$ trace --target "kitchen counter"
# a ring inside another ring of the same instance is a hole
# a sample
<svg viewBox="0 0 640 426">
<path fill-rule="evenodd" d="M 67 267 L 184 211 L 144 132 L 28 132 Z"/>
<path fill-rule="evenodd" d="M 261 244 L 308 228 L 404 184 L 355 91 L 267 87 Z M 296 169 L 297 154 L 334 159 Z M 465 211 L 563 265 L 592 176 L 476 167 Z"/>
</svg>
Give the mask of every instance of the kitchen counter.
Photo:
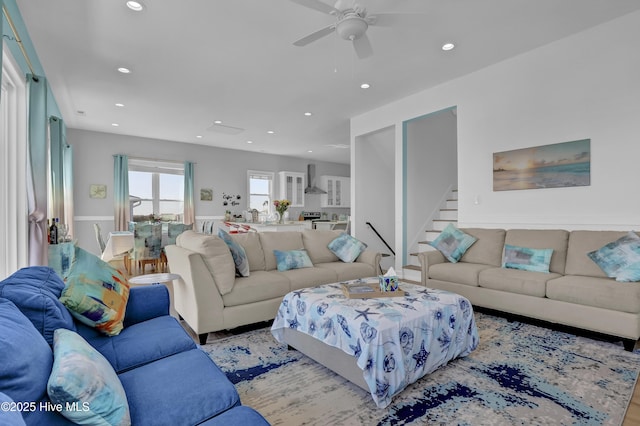
<svg viewBox="0 0 640 426">
<path fill-rule="evenodd" d="M 337 228 L 340 229 L 346 229 L 346 224 L 349 222 L 345 221 L 315 221 L 314 224 L 314 228 L 317 230 L 330 230 L 334 229 L 334 226 L 338 225 Z M 339 226 L 342 225 L 344 226 Z"/>
<path fill-rule="evenodd" d="M 247 226 L 254 229 L 258 232 L 272 232 L 295 231 L 301 231 L 305 229 L 312 229 L 312 225 L 311 221 L 287 221 L 283 224 L 277 223 L 249 223 L 239 222 L 236 224 L 240 226 L 240 232 L 243 232 L 242 226 Z M 225 227 L 228 232 L 235 232 L 237 228 L 233 227 Z M 220 225 L 224 227 L 224 224 Z"/>
</svg>

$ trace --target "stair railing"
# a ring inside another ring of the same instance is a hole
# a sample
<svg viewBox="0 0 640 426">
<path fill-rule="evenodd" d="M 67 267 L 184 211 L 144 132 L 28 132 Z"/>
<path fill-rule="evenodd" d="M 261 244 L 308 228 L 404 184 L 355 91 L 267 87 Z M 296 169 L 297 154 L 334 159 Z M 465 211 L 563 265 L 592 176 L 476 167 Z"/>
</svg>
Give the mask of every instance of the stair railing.
<svg viewBox="0 0 640 426">
<path fill-rule="evenodd" d="M 365 222 L 373 231 L 384 244 L 391 252 L 395 257 L 395 252 L 382 236 L 379 233 L 371 223 L 371 222 L 366 221 L 368 222 Z"/>
</svg>

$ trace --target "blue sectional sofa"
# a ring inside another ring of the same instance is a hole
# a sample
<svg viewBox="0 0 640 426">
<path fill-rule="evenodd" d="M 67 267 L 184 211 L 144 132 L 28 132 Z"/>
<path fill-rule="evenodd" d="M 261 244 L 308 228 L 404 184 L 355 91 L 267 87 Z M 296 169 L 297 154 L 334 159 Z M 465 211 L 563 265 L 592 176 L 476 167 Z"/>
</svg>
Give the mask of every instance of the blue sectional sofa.
<svg viewBox="0 0 640 426">
<path fill-rule="evenodd" d="M 53 403 L 50 398 L 54 364 L 53 339 L 65 334 L 79 335 L 108 361 L 107 368 L 81 375 L 82 380 L 93 380 L 112 368 L 112 374 L 124 390 L 128 412 L 126 416 L 114 409 L 102 418 L 105 424 L 161 425 L 269 425 L 258 412 L 241 404 L 237 391 L 225 375 L 185 331 L 176 319 L 169 315 L 169 296 L 167 288 L 162 285 L 131 288 L 124 317 L 124 328 L 116 336 L 108 336 L 76 320 L 59 299 L 65 284 L 52 268 L 44 267 L 28 267 L 20 270 L 0 283 L 0 425 L 69 425 L 74 423 L 61 414 L 62 407 Z M 96 399 L 90 405 L 81 403 L 64 409 L 91 412 L 105 401 Z M 101 399 L 115 399 L 114 393 L 102 392 Z M 57 351 L 55 357 L 63 357 Z"/>
</svg>

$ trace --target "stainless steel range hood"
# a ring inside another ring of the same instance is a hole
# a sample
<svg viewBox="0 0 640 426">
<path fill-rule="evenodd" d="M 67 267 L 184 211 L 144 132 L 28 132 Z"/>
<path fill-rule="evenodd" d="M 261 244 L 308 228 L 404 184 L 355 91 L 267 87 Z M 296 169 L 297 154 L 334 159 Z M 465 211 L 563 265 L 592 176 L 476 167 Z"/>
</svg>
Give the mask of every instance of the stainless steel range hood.
<svg viewBox="0 0 640 426">
<path fill-rule="evenodd" d="M 327 192 L 323 190 L 316 186 L 315 177 L 315 164 L 308 164 L 307 169 L 307 186 L 305 189 L 305 194 L 326 194 Z"/>
</svg>

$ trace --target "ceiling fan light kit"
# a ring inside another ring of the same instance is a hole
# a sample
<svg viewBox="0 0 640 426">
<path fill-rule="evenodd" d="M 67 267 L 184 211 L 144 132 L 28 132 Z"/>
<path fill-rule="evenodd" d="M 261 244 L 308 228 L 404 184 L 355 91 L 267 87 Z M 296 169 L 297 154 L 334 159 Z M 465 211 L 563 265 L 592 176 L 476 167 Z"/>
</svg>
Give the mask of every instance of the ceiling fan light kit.
<svg viewBox="0 0 640 426">
<path fill-rule="evenodd" d="M 352 41 L 358 39 L 363 36 L 368 28 L 368 24 L 367 21 L 352 11 L 350 13 L 341 15 L 343 16 L 336 25 L 336 33 L 343 39 Z"/>
</svg>

